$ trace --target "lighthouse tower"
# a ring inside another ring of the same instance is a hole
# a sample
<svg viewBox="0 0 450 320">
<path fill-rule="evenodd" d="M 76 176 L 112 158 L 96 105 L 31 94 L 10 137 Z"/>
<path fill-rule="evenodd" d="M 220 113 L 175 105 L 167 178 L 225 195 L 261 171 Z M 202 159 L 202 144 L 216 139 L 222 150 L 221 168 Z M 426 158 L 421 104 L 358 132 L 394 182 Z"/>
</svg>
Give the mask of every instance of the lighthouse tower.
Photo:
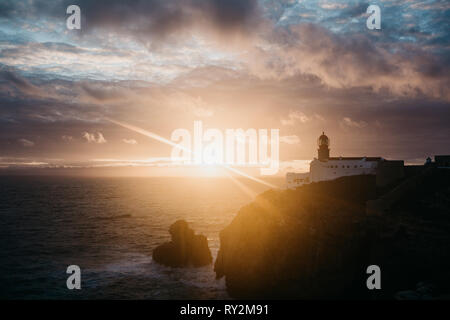
<svg viewBox="0 0 450 320">
<path fill-rule="evenodd" d="M 328 161 L 330 157 L 330 148 L 329 150 L 330 141 L 328 137 L 323 132 L 321 136 L 319 137 L 317 141 L 318 147 L 318 160 L 321 161 Z"/>
</svg>

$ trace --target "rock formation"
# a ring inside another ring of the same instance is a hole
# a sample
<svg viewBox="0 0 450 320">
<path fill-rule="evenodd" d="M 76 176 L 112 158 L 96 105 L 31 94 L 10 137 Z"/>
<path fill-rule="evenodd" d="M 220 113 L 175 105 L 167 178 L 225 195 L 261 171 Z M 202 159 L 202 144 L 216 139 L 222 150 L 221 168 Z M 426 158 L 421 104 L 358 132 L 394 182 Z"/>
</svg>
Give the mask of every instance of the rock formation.
<svg viewBox="0 0 450 320">
<path fill-rule="evenodd" d="M 195 235 L 193 230 L 189 228 L 187 222 L 183 220 L 178 220 L 170 226 L 169 233 L 171 234 L 172 240 L 157 247 L 153 251 L 153 258 L 155 262 L 172 267 L 187 267 L 191 266 L 198 267 L 210 264 L 212 261 L 212 257 L 208 245 L 207 238 L 202 235 Z"/>
<path fill-rule="evenodd" d="M 434 171 L 406 196 L 391 201 L 389 215 L 366 215 L 366 202 L 380 196 L 372 176 L 355 176 L 305 185 L 294 190 L 270 190 L 257 197 L 254 202 L 242 208 L 232 222 L 220 234 L 221 245 L 215 264 L 215 271 L 218 278 L 225 277 L 228 292 L 232 297 L 237 298 L 366 299 L 378 298 L 394 299 L 397 293 L 415 287 L 417 283 L 425 281 L 436 287 L 436 295 L 444 295 L 450 291 L 450 170 Z M 381 267 L 382 290 L 368 290 L 366 286 L 366 268 L 373 264 Z"/>
</svg>

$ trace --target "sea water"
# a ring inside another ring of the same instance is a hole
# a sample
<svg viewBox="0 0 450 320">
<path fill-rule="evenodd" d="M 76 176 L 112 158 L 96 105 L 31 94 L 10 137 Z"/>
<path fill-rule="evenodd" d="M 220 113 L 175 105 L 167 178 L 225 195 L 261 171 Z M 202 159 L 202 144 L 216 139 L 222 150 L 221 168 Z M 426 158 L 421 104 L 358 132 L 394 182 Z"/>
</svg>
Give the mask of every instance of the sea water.
<svg viewBox="0 0 450 320">
<path fill-rule="evenodd" d="M 152 250 L 158 245 L 170 240 L 168 227 L 178 219 L 185 219 L 195 231 L 206 236 L 215 260 L 220 245 L 219 232 L 232 221 L 239 208 L 253 199 L 232 180 L 224 178 L 125 178 L 2 176 L 0 183 L 0 298 L 8 299 L 228 299 L 223 279 L 216 280 L 212 265 L 199 268 L 178 269 L 161 266 L 152 261 Z M 68 290 L 66 284 L 66 270 L 69 265 L 78 265 L 81 269 L 81 290 Z M 241 180 L 249 189 L 257 193 L 267 190 L 266 186 L 251 181 Z"/>
</svg>

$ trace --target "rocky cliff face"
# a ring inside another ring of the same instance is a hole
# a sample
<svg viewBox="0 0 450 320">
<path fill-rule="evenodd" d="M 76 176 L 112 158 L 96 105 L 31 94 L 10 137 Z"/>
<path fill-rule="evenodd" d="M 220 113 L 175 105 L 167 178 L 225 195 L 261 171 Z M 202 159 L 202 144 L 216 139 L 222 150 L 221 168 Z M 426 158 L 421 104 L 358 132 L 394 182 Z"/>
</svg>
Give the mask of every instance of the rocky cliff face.
<svg viewBox="0 0 450 320">
<path fill-rule="evenodd" d="M 170 226 L 169 231 L 173 240 L 163 244 L 155 248 L 153 252 L 153 258 L 155 262 L 168 266 L 175 267 L 186 267 L 191 266 L 198 267 L 210 264 L 213 261 L 206 237 L 202 235 L 195 235 L 193 230 L 189 228 L 187 222 L 183 220 L 178 220 Z"/>
<path fill-rule="evenodd" d="M 374 176 L 362 176 L 344 177 L 337 180 L 306 185 L 295 190 L 269 191 L 261 195 L 252 203 L 241 209 L 235 219 L 220 233 L 221 245 L 215 265 L 216 277 L 225 277 L 230 296 L 241 298 L 393 298 L 396 292 L 414 288 L 419 281 L 427 281 L 433 284 L 435 296 L 447 291 L 450 286 L 450 179 L 449 172 L 436 172 L 414 190 L 422 196 L 412 198 L 404 197 L 391 203 L 393 212 L 385 215 L 366 215 L 366 202 L 377 197 Z M 366 268 L 373 264 L 381 266 L 382 290 L 368 290 L 366 286 Z M 436 196 L 439 200 L 439 206 L 434 205 Z M 422 211 L 418 210 L 420 203 Z"/>
</svg>

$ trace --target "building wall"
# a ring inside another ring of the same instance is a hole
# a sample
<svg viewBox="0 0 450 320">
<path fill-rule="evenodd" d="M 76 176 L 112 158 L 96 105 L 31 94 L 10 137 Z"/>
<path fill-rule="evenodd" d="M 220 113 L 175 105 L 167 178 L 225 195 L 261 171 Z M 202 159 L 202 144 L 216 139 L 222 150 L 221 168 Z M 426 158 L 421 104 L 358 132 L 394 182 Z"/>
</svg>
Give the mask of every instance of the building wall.
<svg viewBox="0 0 450 320">
<path fill-rule="evenodd" d="M 289 188 L 295 188 L 311 182 L 315 182 L 333 180 L 343 176 L 364 175 L 376 175 L 376 182 L 377 186 L 386 186 L 397 180 L 401 179 L 405 176 L 404 161 L 401 160 L 395 161 L 380 159 L 382 160 L 367 160 L 364 158 L 356 160 L 348 159 L 331 159 L 327 161 L 319 161 L 318 159 L 314 159 L 310 164 L 310 173 L 297 173 L 291 172 L 286 174 L 286 186 Z"/>
<path fill-rule="evenodd" d="M 321 161 L 314 159 L 310 165 L 310 181 L 315 182 L 328 180 L 332 180 L 340 177 L 347 176 L 369 174 L 376 174 L 376 172 L 378 161 L 368 161 L 364 159 L 356 160 L 337 160 Z"/>
</svg>

